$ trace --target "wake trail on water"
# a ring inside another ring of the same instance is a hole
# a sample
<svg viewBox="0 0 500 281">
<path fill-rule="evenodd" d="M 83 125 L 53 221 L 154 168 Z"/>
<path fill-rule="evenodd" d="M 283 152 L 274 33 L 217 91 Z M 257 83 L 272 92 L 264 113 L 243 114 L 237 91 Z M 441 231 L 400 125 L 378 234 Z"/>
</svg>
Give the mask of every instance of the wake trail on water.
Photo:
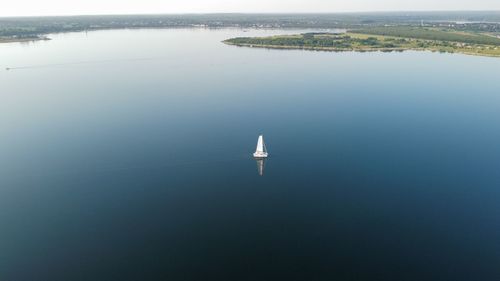
<svg viewBox="0 0 500 281">
<path fill-rule="evenodd" d="M 71 62 L 57 63 L 47 64 L 31 65 L 21 66 L 5 67 L 6 72 L 7 71 L 19 70 L 38 69 L 66 66 L 76 66 L 81 65 L 100 64 L 122 62 L 152 61 L 157 61 L 170 60 L 173 58 L 163 57 L 146 57 L 142 58 L 127 58 L 117 59 L 95 60 L 81 61 Z M 211 67 L 221 66 L 236 65 L 240 66 L 252 64 L 247 61 L 236 61 L 229 63 L 226 62 L 222 63 L 218 61 L 213 62 L 203 63 Z M 189 66 L 193 64 L 189 62 L 185 62 L 183 63 L 178 63 L 174 65 L 169 65 L 169 67 L 178 67 Z M 274 59 L 269 59 L 266 61 L 271 61 Z M 277 60 L 280 58 L 276 58 L 273 60 Z"/>
<path fill-rule="evenodd" d="M 26 66 L 6 67 L 5 70 L 9 71 L 14 70 L 33 69 L 42 68 L 46 68 L 64 66 L 78 65 L 93 64 L 107 63 L 122 62 L 146 61 L 157 60 L 163 59 L 164 58 L 153 57 L 149 58 L 141 58 L 123 59 L 119 59 L 97 60 L 82 61 L 74 62 L 58 63 L 50 64 L 30 65 Z"/>
<path fill-rule="evenodd" d="M 156 164 L 155 166 L 151 166 L 146 163 L 141 165 L 110 166 L 102 166 L 91 169 L 87 167 L 80 169 L 62 169 L 42 172 L 44 176 L 53 177 L 68 176 L 72 176 L 84 174 L 101 174 L 128 171 L 151 171 L 149 172 L 159 171 L 170 168 L 179 167 L 183 167 L 188 168 L 193 166 L 213 164 L 217 164 L 230 163 L 247 160 L 255 160 L 247 154 L 235 155 L 221 159 L 211 159 L 183 161 L 178 159 L 166 159 L 164 162 Z M 15 178 L 26 178 L 28 174 L 23 172 L 15 175 L 10 174 Z M 35 177 L 38 175 L 32 174 L 29 176 Z"/>
</svg>

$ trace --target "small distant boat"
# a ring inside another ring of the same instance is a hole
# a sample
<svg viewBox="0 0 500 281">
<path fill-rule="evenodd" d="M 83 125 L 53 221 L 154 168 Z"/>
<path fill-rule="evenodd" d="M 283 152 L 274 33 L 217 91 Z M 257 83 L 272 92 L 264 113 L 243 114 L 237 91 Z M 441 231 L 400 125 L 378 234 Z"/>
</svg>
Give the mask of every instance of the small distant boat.
<svg viewBox="0 0 500 281">
<path fill-rule="evenodd" d="M 253 153 L 254 158 L 267 158 L 268 156 L 268 154 L 266 146 L 264 142 L 263 135 L 260 135 L 258 139 L 256 150 L 254 154 Z"/>
</svg>

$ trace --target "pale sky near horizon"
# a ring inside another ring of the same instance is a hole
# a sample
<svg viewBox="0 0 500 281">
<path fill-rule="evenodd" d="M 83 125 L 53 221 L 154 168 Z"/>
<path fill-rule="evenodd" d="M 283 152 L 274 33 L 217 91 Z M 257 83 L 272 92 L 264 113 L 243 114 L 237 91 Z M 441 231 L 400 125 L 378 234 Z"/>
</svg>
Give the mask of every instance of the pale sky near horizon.
<svg viewBox="0 0 500 281">
<path fill-rule="evenodd" d="M 50 15 L 80 15 L 103 14 L 130 14 L 193 13 L 225 13 L 230 12 L 253 13 L 266 13 L 277 12 L 281 13 L 320 12 L 352 12 L 375 11 L 411 11 L 454 10 L 481 10 L 485 11 L 500 10 L 500 0 L 386 0 L 0 0 L 0 16 L 27 16 Z"/>
</svg>

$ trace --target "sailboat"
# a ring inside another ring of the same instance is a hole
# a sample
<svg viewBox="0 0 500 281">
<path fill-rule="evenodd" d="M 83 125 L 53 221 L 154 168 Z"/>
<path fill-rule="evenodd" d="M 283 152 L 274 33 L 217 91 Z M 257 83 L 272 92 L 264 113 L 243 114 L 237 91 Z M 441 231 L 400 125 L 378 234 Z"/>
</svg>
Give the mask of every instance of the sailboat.
<svg viewBox="0 0 500 281">
<path fill-rule="evenodd" d="M 268 157 L 268 153 L 264 142 L 263 135 L 258 136 L 258 140 L 256 150 L 254 154 L 253 153 L 254 158 L 266 158 Z"/>
</svg>

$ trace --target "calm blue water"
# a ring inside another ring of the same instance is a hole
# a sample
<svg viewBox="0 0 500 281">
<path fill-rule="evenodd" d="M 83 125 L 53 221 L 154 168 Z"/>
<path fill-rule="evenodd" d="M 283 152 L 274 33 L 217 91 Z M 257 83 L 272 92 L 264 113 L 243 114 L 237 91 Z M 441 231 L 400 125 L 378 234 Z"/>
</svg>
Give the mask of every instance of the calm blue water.
<svg viewBox="0 0 500 281">
<path fill-rule="evenodd" d="M 219 41 L 235 36 L 278 34 L 284 31 L 182 30 L 126 30 L 60 34 L 45 42 L 0 45 L 0 279 L 9 281 L 128 280 L 406 280 L 500 280 L 500 59 L 424 52 L 386 53 L 336 53 L 255 49 L 226 46 Z M 265 163 L 264 176 L 259 176 L 252 154 L 259 134 L 264 133 L 271 156 Z"/>
</svg>

